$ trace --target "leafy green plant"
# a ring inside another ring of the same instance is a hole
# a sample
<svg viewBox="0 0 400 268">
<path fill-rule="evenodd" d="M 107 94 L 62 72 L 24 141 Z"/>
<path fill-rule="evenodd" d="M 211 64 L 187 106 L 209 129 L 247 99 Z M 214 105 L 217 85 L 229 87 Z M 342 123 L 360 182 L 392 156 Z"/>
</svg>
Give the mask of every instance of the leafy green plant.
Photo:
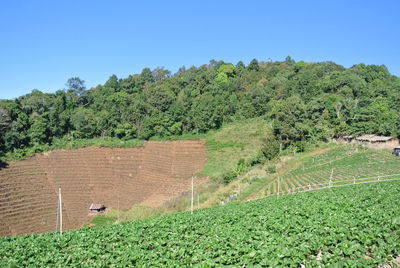
<svg viewBox="0 0 400 268">
<path fill-rule="evenodd" d="M 243 158 L 239 160 L 238 163 L 235 168 L 234 171 L 237 175 L 241 174 L 247 170 L 247 166 L 244 159 Z"/>
<path fill-rule="evenodd" d="M 315 267 L 344 266 L 355 267 L 375 267 L 392 263 L 400 252 L 400 231 L 398 221 L 400 213 L 399 182 L 382 182 L 376 183 L 282 196 L 278 199 L 274 198 L 261 199 L 253 202 L 233 203 L 224 206 L 197 210 L 192 213 L 179 213 L 148 219 L 64 232 L 62 236 L 51 233 L 0 238 L 0 267 L 45 267 L 49 266 L 64 267 L 93 267 L 112 266 L 123 267 L 176 266 L 219 267 L 224 266 Z"/>
<path fill-rule="evenodd" d="M 276 173 L 276 165 L 269 165 L 266 169 L 265 171 L 270 174 Z"/>
<path fill-rule="evenodd" d="M 237 173 L 233 171 L 229 171 L 231 172 L 227 172 L 223 177 L 223 181 L 226 185 L 227 184 L 231 182 L 237 178 Z"/>
<path fill-rule="evenodd" d="M 262 141 L 261 152 L 266 159 L 270 160 L 276 158 L 279 154 L 280 149 L 280 145 L 275 136 L 271 134 L 263 138 Z"/>
</svg>

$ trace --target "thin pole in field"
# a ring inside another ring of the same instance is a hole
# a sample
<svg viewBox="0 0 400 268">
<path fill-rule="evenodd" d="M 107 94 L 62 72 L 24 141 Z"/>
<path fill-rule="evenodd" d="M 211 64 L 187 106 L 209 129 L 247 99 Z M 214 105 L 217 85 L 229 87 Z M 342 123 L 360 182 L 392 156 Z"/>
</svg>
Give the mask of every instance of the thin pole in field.
<svg viewBox="0 0 400 268">
<path fill-rule="evenodd" d="M 60 225 L 59 227 L 60 235 L 62 235 L 62 202 L 61 187 L 59 187 L 59 203 L 60 219 Z"/>
<path fill-rule="evenodd" d="M 335 168 L 332 168 L 330 176 L 329 184 L 329 188 L 331 188 L 333 175 L 334 169 Z"/>
<path fill-rule="evenodd" d="M 193 214 L 193 209 L 194 193 L 194 179 L 192 175 L 191 182 L 191 214 Z"/>
<path fill-rule="evenodd" d="M 279 198 L 280 186 L 280 176 L 278 176 L 278 187 L 277 198 Z"/>
<path fill-rule="evenodd" d="M 118 219 L 117 220 L 119 224 L 120 221 L 120 205 L 119 194 L 117 198 L 118 198 Z"/>
<path fill-rule="evenodd" d="M 56 222 L 55 233 L 57 233 L 59 229 L 59 210 L 60 212 L 59 208 L 59 204 L 60 200 L 59 201 L 59 197 L 57 194 L 57 201 L 56 208 L 57 212 L 56 213 Z"/>
</svg>

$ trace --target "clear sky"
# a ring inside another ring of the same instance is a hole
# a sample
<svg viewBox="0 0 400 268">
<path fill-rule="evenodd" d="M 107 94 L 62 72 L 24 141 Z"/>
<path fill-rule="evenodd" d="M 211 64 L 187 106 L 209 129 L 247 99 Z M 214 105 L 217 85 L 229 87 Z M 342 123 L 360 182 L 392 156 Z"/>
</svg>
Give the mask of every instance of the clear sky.
<svg viewBox="0 0 400 268">
<path fill-rule="evenodd" d="M 363 62 L 367 64 L 385 64 L 392 74 L 400 75 L 400 0 L 395 0 L 297 1 L 275 1 L 193 0 L 171 1 L 164 0 L 142 1 L 126 0 L 104 1 L 100 0 L 28 1 L 0 0 L 0 99 L 12 98 L 28 93 L 34 88 L 49 93 L 64 88 L 68 78 L 78 76 L 85 81 L 88 88 L 104 83 L 114 73 L 121 79 L 146 67 L 154 68 L 161 65 L 174 72 L 180 67 L 205 64 L 211 59 L 222 60 L 235 63 L 241 59 L 247 64 L 253 57 L 259 60 L 283 60 L 288 55 L 298 61 L 333 61 L 346 67 Z"/>
</svg>

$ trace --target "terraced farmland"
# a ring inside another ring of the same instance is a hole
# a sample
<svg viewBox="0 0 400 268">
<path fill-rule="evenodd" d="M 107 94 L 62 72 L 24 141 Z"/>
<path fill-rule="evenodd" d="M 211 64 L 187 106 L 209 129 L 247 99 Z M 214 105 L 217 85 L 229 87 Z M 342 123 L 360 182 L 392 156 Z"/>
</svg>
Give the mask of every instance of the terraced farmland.
<svg viewBox="0 0 400 268">
<path fill-rule="evenodd" d="M 0 266 L 61 267 L 186 267 L 218 267 L 222 266 L 245 267 L 261 266 L 272 267 L 383 267 L 379 265 L 393 265 L 388 267 L 395 267 L 400 261 L 400 182 L 380 182 L 283 196 L 282 198 L 266 198 L 250 202 L 238 203 L 195 211 L 193 215 L 189 213 L 179 213 L 161 217 L 106 226 L 69 231 L 60 236 L 51 233 L 7 238 L 0 238 Z"/>
<path fill-rule="evenodd" d="M 296 187 L 298 191 L 303 187 L 317 185 L 312 188 L 317 188 L 325 186 L 319 184 L 329 184 L 330 180 L 333 186 L 353 181 L 358 182 L 366 181 L 370 178 L 375 181 L 380 177 L 383 179 L 400 179 L 400 159 L 393 156 L 386 151 L 382 151 L 371 149 L 361 148 L 354 146 L 330 146 L 326 152 L 320 154 L 302 157 L 294 163 L 289 162 L 288 167 L 292 164 L 297 167 L 284 174 L 277 176 L 262 189 L 264 195 L 276 194 L 278 190 L 278 176 L 280 181 L 279 186 L 280 192 L 293 192 Z"/>
<path fill-rule="evenodd" d="M 190 189 L 191 176 L 202 168 L 206 160 L 206 151 L 203 141 L 195 140 L 170 142 L 149 142 L 139 148 L 100 148 L 92 147 L 73 150 L 60 150 L 47 152 L 22 161 L 11 162 L 8 167 L 0 169 L 0 236 L 4 236 L 53 231 L 56 223 L 56 192 L 59 185 L 62 189 L 63 197 L 64 229 L 70 229 L 79 228 L 93 217 L 87 212 L 91 203 L 101 203 L 111 208 L 128 209 L 137 204 L 149 206 L 158 206 L 176 197 Z M 195 183 L 200 183 L 205 180 L 200 178 Z"/>
</svg>

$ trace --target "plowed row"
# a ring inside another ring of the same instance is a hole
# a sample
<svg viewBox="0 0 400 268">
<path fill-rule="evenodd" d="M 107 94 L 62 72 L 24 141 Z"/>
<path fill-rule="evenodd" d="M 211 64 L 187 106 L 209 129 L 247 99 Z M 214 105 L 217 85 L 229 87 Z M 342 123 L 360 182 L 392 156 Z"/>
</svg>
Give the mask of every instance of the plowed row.
<svg viewBox="0 0 400 268">
<path fill-rule="evenodd" d="M 54 230 L 56 221 L 57 188 L 61 185 L 63 200 L 63 224 L 66 229 L 78 228 L 90 220 L 88 209 L 91 203 L 101 203 L 111 208 L 128 209 L 137 204 L 152 206 L 158 206 L 176 197 L 190 189 L 191 178 L 192 174 L 200 170 L 205 163 L 207 154 L 203 141 L 191 141 L 157 142 L 149 142 L 139 148 L 98 148 L 92 147 L 73 150 L 61 150 L 44 153 L 23 161 L 11 162 L 8 167 L 0 170 L 0 236 L 18 235 L 29 233 L 40 233 Z M 196 183 L 202 183 L 199 179 Z"/>
</svg>

